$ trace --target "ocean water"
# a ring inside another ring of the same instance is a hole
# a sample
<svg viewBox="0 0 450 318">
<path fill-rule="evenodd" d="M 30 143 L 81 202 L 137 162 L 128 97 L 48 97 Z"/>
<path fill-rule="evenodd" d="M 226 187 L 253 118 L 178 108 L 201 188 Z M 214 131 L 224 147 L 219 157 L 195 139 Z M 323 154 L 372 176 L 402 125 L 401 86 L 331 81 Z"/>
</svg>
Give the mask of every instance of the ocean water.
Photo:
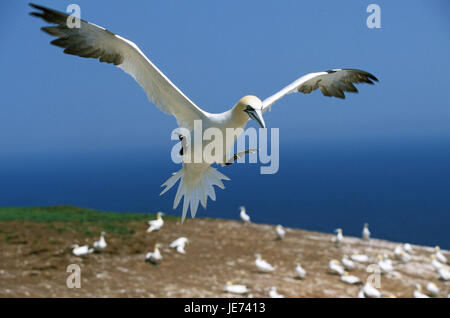
<svg viewBox="0 0 450 318">
<path fill-rule="evenodd" d="M 259 172 L 260 164 L 238 164 L 219 169 L 232 180 L 225 183 L 226 190 L 216 188 L 217 202 L 209 201 L 207 211 L 200 207 L 197 216 L 239 219 L 239 205 L 244 205 L 254 222 L 273 224 L 331 233 L 338 227 L 342 228 L 345 235 L 359 236 L 364 222 L 368 223 L 373 237 L 395 241 L 434 246 L 450 249 L 450 139 L 421 142 L 416 140 L 409 141 L 334 143 L 305 143 L 297 147 L 280 147 L 280 168 L 278 174 L 262 176 Z M 0 158 L 0 206 L 40 206 L 66 204 L 111 211 L 154 212 L 160 210 L 172 215 L 181 215 L 181 208 L 171 210 L 176 187 L 160 197 L 161 184 L 181 166 L 171 163 L 169 151 L 155 153 L 148 149 L 120 151 L 100 151 L 93 153 L 33 154 L 9 156 Z"/>
</svg>

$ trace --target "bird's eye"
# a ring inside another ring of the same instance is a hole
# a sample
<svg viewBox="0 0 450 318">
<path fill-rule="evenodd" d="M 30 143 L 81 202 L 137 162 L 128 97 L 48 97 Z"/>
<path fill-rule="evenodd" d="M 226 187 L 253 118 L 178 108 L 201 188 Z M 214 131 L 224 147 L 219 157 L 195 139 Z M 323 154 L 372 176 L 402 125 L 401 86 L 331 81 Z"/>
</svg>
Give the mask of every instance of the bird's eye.
<svg viewBox="0 0 450 318">
<path fill-rule="evenodd" d="M 254 111 L 255 110 L 252 106 L 248 105 L 247 105 L 245 110 L 243 110 L 248 112 L 249 111 Z"/>
</svg>

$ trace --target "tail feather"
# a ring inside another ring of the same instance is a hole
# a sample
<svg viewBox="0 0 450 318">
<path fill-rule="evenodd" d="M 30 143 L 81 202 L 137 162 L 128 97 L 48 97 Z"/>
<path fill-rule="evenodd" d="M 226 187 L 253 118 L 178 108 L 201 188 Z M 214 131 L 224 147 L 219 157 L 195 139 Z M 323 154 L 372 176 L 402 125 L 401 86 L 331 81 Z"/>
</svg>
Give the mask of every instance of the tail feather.
<svg viewBox="0 0 450 318">
<path fill-rule="evenodd" d="M 175 185 L 178 180 L 180 181 L 175 197 L 173 207 L 175 210 L 184 196 L 182 218 L 183 223 L 190 207 L 192 217 L 194 218 L 198 209 L 199 202 L 206 209 L 208 196 L 215 202 L 216 197 L 214 188 L 214 184 L 222 189 L 226 188 L 221 180 L 230 180 L 229 178 L 218 171 L 216 169 L 204 164 L 183 164 L 183 168 L 179 171 L 171 176 L 162 186 L 166 188 L 159 194 L 162 195 Z"/>
</svg>

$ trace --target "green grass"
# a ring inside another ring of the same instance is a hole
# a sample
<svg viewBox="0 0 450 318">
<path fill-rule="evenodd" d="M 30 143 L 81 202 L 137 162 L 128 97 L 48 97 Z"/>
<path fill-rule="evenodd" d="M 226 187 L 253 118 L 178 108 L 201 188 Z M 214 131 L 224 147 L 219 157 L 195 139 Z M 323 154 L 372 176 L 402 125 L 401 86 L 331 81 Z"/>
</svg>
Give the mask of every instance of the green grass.
<svg viewBox="0 0 450 318">
<path fill-rule="evenodd" d="M 17 221 L 46 222 L 48 230 L 55 230 L 60 233 L 72 230 L 78 231 L 90 236 L 98 234 L 98 228 L 100 228 L 108 233 L 115 233 L 123 235 L 133 234 L 135 231 L 126 224 L 129 222 L 135 221 L 144 222 L 155 218 L 155 214 L 145 213 L 132 213 L 106 212 L 71 206 L 54 206 L 50 207 L 8 207 L 0 208 L 0 222 Z M 54 225 L 53 222 L 58 222 L 67 223 L 67 225 L 63 224 Z M 169 216 L 164 219 L 175 219 L 177 217 Z"/>
</svg>

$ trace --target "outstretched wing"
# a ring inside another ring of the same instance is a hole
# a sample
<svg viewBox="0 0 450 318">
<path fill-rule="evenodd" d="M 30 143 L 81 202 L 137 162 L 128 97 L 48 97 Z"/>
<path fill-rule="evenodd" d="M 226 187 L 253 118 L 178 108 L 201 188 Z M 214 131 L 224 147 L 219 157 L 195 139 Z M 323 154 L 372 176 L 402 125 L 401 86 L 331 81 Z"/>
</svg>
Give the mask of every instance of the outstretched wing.
<svg viewBox="0 0 450 318">
<path fill-rule="evenodd" d="M 180 127 L 192 130 L 194 119 L 203 119 L 206 113 L 197 106 L 178 89 L 141 51 L 134 43 L 92 23 L 80 19 L 80 28 L 67 26 L 67 19 L 74 19 L 64 13 L 33 4 L 29 4 L 34 8 L 41 11 L 29 13 L 55 25 L 55 26 L 42 27 L 42 30 L 53 36 L 58 37 L 50 43 L 64 48 L 64 53 L 87 58 L 99 58 L 100 62 L 112 63 L 133 77 L 145 91 L 149 99 L 164 112 L 175 116 Z"/>
<path fill-rule="evenodd" d="M 263 101 L 263 112 L 270 108 L 273 104 L 287 94 L 298 92 L 308 94 L 319 88 L 324 96 L 332 96 L 340 98 L 345 98 L 344 92 L 351 92 L 356 93 L 358 92 L 357 88 L 352 84 L 357 83 L 363 83 L 374 84 L 374 82 L 379 80 L 373 75 L 365 71 L 354 69 L 335 69 L 323 72 L 310 73 L 301 77 L 275 94 L 269 97 Z"/>
</svg>

